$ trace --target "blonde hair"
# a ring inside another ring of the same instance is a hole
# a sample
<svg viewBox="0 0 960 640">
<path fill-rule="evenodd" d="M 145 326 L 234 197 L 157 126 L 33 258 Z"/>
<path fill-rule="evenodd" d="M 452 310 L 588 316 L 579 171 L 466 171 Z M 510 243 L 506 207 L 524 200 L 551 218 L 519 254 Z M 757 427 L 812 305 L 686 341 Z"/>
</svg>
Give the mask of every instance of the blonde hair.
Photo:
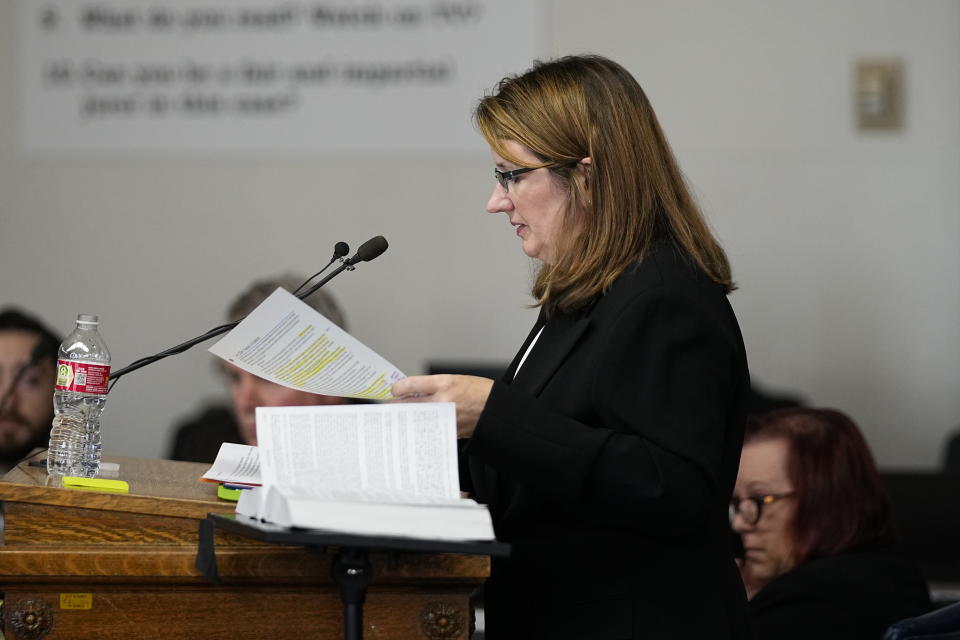
<svg viewBox="0 0 960 640">
<path fill-rule="evenodd" d="M 646 95 L 631 74 L 619 64 L 598 55 L 582 55 L 535 63 L 528 72 L 500 80 L 493 93 L 481 99 L 473 116 L 482 135 L 497 154 L 518 166 L 532 166 L 511 154 L 505 143 L 513 140 L 531 151 L 551 173 L 567 193 L 552 263 L 541 265 L 531 293 L 548 312 L 576 310 L 607 290 L 617 277 L 630 265 L 645 257 L 656 239 L 667 238 L 685 252 L 694 265 L 729 292 L 735 288 L 727 259 L 692 197 Z M 589 165 L 577 164 L 586 156 L 592 158 Z"/>
</svg>

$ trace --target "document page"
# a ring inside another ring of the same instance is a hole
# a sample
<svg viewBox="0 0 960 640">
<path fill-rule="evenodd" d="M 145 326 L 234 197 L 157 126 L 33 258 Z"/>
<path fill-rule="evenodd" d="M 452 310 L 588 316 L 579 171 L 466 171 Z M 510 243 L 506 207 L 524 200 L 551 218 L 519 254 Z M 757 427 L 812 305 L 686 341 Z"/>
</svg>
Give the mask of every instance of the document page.
<svg viewBox="0 0 960 640">
<path fill-rule="evenodd" d="M 288 387 L 323 395 L 372 399 L 391 399 L 390 389 L 394 383 L 405 377 L 397 368 L 302 301 L 282 288 L 278 289 L 210 349 L 211 353 L 257 376 Z"/>
<path fill-rule="evenodd" d="M 436 502 L 459 501 L 455 405 L 451 403 L 392 403 L 387 404 L 292 407 L 257 407 L 256 412 L 257 434 L 263 485 L 303 488 L 323 498 L 378 502 Z"/>
<path fill-rule="evenodd" d="M 214 482 L 224 482 L 238 484 L 261 485 L 261 480 L 258 447 L 233 443 L 223 443 L 211 468 L 202 476 L 203 480 Z"/>
</svg>

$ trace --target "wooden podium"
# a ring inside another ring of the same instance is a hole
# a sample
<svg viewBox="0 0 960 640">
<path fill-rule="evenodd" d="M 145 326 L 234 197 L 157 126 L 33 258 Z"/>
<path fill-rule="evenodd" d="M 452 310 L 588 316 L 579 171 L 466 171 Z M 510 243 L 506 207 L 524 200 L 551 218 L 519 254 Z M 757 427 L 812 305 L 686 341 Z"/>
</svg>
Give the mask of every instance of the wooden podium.
<svg viewBox="0 0 960 640">
<path fill-rule="evenodd" d="M 234 639 L 251 638 L 336 639 L 343 638 L 343 607 L 332 573 L 333 550 L 313 554 L 302 547 L 271 544 L 217 529 L 215 543 L 221 585 L 211 585 L 195 567 L 199 525 L 210 513 L 233 513 L 234 503 L 218 500 L 215 485 L 197 481 L 210 465 L 159 460 L 104 456 L 104 460 L 121 465 L 116 477 L 130 484 L 129 494 L 64 489 L 42 469 L 21 464 L 0 479 L 0 503 L 3 509 L 3 543 L 0 547 L 0 590 L 3 594 L 1 628 L 7 640 Z M 365 639 L 468 640 L 472 624 L 469 597 L 490 572 L 488 557 L 440 553 L 370 553 L 373 572 L 362 616 Z"/>
</svg>

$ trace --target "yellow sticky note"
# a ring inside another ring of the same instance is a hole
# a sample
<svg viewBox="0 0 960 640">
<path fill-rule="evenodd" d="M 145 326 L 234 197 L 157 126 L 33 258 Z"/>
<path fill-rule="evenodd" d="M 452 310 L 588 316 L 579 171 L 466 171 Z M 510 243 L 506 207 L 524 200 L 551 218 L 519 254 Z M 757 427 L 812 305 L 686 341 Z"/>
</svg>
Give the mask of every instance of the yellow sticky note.
<svg viewBox="0 0 960 640">
<path fill-rule="evenodd" d="M 66 488 L 100 491 L 124 493 L 129 493 L 129 486 L 127 482 L 121 480 L 117 480 L 100 478 L 84 478 L 80 477 L 64 476 L 62 479 L 62 486 Z"/>
<path fill-rule="evenodd" d="M 92 609 L 93 601 L 93 593 L 60 593 L 60 609 L 83 610 L 88 610 Z"/>
</svg>

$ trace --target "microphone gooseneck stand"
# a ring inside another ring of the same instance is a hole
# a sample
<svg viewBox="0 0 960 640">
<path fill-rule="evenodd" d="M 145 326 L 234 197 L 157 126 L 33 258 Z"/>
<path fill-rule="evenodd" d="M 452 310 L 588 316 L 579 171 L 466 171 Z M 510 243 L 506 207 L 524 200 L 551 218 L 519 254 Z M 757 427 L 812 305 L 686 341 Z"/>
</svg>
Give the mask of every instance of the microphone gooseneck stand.
<svg viewBox="0 0 960 640">
<path fill-rule="evenodd" d="M 341 258 L 341 264 L 332 272 L 305 292 L 296 294 L 298 298 L 302 300 L 310 296 L 333 278 L 346 270 L 354 270 L 357 263 L 363 261 L 370 261 L 382 254 L 388 247 L 387 241 L 381 236 L 377 236 L 364 243 L 353 257 L 343 260 L 342 256 L 348 252 L 345 243 L 337 243 L 334 255 L 327 267 L 337 259 Z M 142 358 L 121 369 L 110 373 L 110 389 L 124 375 L 172 355 L 181 353 L 200 343 L 227 332 L 236 326 L 241 321 L 237 321 L 216 327 L 203 334 L 154 355 Z"/>
</svg>

